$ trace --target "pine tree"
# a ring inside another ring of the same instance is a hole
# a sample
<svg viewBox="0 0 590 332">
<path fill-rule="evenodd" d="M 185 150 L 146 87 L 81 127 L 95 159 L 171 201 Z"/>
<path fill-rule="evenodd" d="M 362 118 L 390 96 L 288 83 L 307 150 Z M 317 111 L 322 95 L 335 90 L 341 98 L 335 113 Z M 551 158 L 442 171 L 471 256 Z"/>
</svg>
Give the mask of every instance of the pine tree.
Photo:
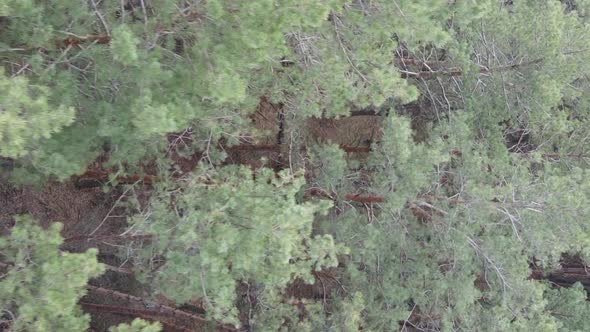
<svg viewBox="0 0 590 332">
<path fill-rule="evenodd" d="M 72 123 L 75 111 L 71 108 L 59 107 L 53 110 L 47 100 L 48 92 L 48 87 L 29 85 L 27 79 L 21 76 L 12 78 L 6 77 L 4 70 L 0 67 L 0 89 L 2 93 L 0 97 L 0 104 L 2 108 L 0 115 L 0 156 L 16 158 L 25 156 L 29 153 L 45 139 L 49 138 L 53 133 L 58 132 L 64 127 Z"/>
<path fill-rule="evenodd" d="M 245 116 L 253 112 L 260 97 L 267 96 L 276 102 L 282 102 L 306 116 L 321 114 L 346 115 L 350 106 L 380 105 L 392 97 L 409 102 L 417 97 L 416 89 L 408 85 L 392 64 L 396 48 L 403 44 L 414 49 L 430 42 L 440 48 L 452 39 L 445 26 L 449 18 L 461 14 L 465 18 L 481 11 L 477 5 L 448 5 L 446 1 L 434 0 L 418 5 L 411 1 L 400 1 L 397 7 L 386 1 L 373 1 L 369 6 L 340 0 L 310 1 L 286 1 L 257 0 L 244 3 L 218 0 L 195 4 L 150 2 L 147 6 L 122 6 L 117 3 L 79 4 L 74 1 L 60 1 L 58 5 L 28 1 L 3 3 L 0 59 L 7 64 L 6 75 L 27 78 L 30 86 L 48 86 L 47 104 L 59 108 L 62 121 L 41 130 L 43 135 L 52 135 L 12 157 L 29 156 L 19 160 L 17 171 L 21 178 L 33 173 L 65 179 L 71 175 L 82 173 L 86 165 L 107 149 L 112 164 L 134 164 L 143 157 L 157 155 L 166 145 L 164 134 L 192 127 L 196 148 L 203 148 L 203 141 L 224 137 L 232 143 L 246 123 Z"/>
<path fill-rule="evenodd" d="M 211 318 L 239 325 L 240 286 L 255 291 L 259 304 L 248 313 L 247 323 L 260 330 L 335 330 L 392 331 L 413 328 L 436 331 L 583 331 L 588 305 L 580 285 L 563 290 L 531 276 L 531 266 L 554 269 L 565 252 L 589 258 L 590 236 L 586 223 L 590 204 L 588 151 L 590 91 L 587 46 L 590 42 L 589 0 L 450 1 L 444 0 L 351 1 L 339 0 L 164 1 L 88 2 L 0 1 L 0 156 L 16 159 L 13 176 L 35 182 L 51 176 L 61 180 L 80 173 L 101 154 L 107 154 L 110 164 L 131 169 L 147 158 L 161 158 L 168 143 L 165 134 L 191 128 L 191 141 L 185 154 L 208 150 L 210 162 L 178 181 L 166 177 L 156 190 L 146 212 L 132 217 L 129 233 L 151 237 L 130 247 L 136 271 L 151 289 L 182 304 L 200 298 Z M 74 307 L 87 279 L 101 272 L 93 253 L 60 254 L 57 228 L 44 232 L 24 218 L 3 243 L 10 272 L 2 280 L 2 304 L 16 315 L 12 322 L 17 330 L 83 330 L 88 320 Z M 209 147 L 212 142 L 239 143 L 262 96 L 280 107 L 296 131 L 310 117 L 340 117 L 360 108 L 384 109 L 383 128 L 366 159 L 352 159 L 337 145 L 300 147 L 308 166 L 307 187 L 302 173 L 220 165 L 226 155 Z M 329 266 L 341 289 L 324 294 L 327 300 L 286 299 L 291 282 L 300 279 L 312 284 L 316 272 Z M 48 284 L 64 283 L 54 269 L 75 266 L 74 282 L 58 297 Z M 43 306 L 31 300 L 40 294 L 51 301 Z M 67 314 L 55 320 L 55 305 L 62 306 Z M 120 330 L 145 328 L 139 321 Z"/>
<path fill-rule="evenodd" d="M 311 272 L 338 265 L 337 254 L 345 252 L 344 248 L 336 244 L 330 235 L 312 235 L 312 224 L 316 213 L 325 213 L 329 206 L 327 202 L 316 203 L 298 203 L 295 197 L 303 182 L 302 177 L 283 172 L 276 177 L 272 171 L 264 169 L 256 173 L 246 168 L 229 166 L 216 170 L 204 170 L 199 174 L 195 174 L 186 184 L 176 188 L 162 187 L 151 202 L 149 212 L 134 219 L 131 228 L 134 232 L 158 235 L 153 240 L 138 247 L 134 259 L 137 269 L 156 292 L 182 303 L 203 297 L 208 313 L 213 318 L 237 324 L 236 293 L 238 284 L 247 283 L 269 295 L 270 301 L 280 301 L 278 296 L 289 283 L 297 278 L 313 282 Z"/>
<path fill-rule="evenodd" d="M 530 280 L 529 261 L 534 260 L 550 269 L 554 267 L 563 252 L 586 253 L 588 234 L 583 215 L 586 215 L 585 162 L 579 155 L 580 142 L 573 137 L 584 137 L 584 118 L 577 107 L 585 100 L 577 94 L 565 110 L 560 104 L 571 96 L 567 90 L 586 72 L 583 60 L 586 52 L 563 52 L 586 38 L 586 28 L 577 13 L 568 13 L 556 2 L 520 2 L 512 7 L 487 7 L 491 15 L 455 31 L 464 43 L 473 43 L 471 47 L 451 43 L 450 49 L 459 61 L 466 49 L 477 51 L 472 56 L 479 60 L 487 53 L 476 48 L 487 47 L 520 60 L 517 65 L 489 64 L 482 70 L 481 63 L 464 63 L 462 72 L 463 96 L 465 111 L 447 112 L 426 141 L 435 149 L 431 152 L 411 142 L 403 119 L 391 118 L 395 129 L 387 134 L 388 122 L 381 143 L 372 155 L 376 182 L 367 191 L 379 188 L 387 203 L 379 203 L 377 213 L 369 217 L 351 211 L 326 231 L 351 247 L 351 256 L 343 276 L 348 290 L 365 293 L 365 323 L 368 329 L 395 330 L 401 326 L 440 330 L 562 330 L 564 317 L 554 313 L 555 291 L 548 285 Z M 522 128 L 533 138 L 527 142 L 537 151 L 530 154 L 520 146 L 507 145 L 506 122 L 511 130 Z M 584 312 L 586 303 L 571 301 L 573 311 Z M 481 34 L 499 44 L 483 45 Z M 551 24 L 535 23 L 540 16 L 550 18 Z M 560 153 L 543 153 L 543 148 L 559 149 Z M 548 122 L 547 114 L 555 114 L 556 120 Z M 435 158 L 440 154 L 450 156 L 449 160 Z M 472 31 L 475 37 L 471 40 L 467 37 Z"/>
<path fill-rule="evenodd" d="M 89 315 L 82 312 L 76 303 L 85 293 L 85 287 L 88 280 L 101 274 L 104 268 L 97 261 L 95 248 L 82 253 L 65 253 L 60 251 L 59 247 L 63 241 L 60 235 L 61 224 L 54 223 L 46 230 L 37 225 L 30 216 L 18 217 L 9 237 L 0 238 L 0 249 L 5 272 L 0 280 L 0 307 L 3 312 L 3 319 L 11 331 L 82 331 L 88 329 Z"/>
</svg>

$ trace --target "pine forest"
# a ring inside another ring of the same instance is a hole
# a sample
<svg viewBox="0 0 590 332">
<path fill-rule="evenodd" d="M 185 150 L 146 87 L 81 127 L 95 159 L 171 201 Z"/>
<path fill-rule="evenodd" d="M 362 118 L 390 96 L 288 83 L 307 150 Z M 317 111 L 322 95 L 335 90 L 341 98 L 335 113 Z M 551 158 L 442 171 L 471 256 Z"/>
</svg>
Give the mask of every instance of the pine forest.
<svg viewBox="0 0 590 332">
<path fill-rule="evenodd" d="M 511 332 L 590 331 L 590 0 L 0 0 L 0 332 L 111 332 L 290 331 Z"/>
</svg>

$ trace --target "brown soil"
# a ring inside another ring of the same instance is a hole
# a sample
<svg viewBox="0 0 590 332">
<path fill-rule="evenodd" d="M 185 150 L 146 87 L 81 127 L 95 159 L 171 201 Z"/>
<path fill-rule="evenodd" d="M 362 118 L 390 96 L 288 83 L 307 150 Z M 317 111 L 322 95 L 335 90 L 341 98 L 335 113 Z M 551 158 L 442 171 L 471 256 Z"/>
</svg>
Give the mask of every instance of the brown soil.
<svg viewBox="0 0 590 332">
<path fill-rule="evenodd" d="M 91 232 L 106 216 L 115 200 L 119 189 L 115 189 L 108 193 L 104 193 L 100 188 L 84 189 L 77 189 L 72 182 L 58 183 L 49 183 L 41 191 L 29 186 L 17 189 L 4 182 L 0 182 L 0 222 L 3 228 L 13 224 L 15 215 L 29 213 L 45 226 L 52 222 L 61 222 L 64 226 L 62 234 L 66 238 L 72 236 Z M 108 219 L 97 233 L 107 234 L 120 229 L 125 226 L 125 218 L 113 216 Z"/>
<path fill-rule="evenodd" d="M 354 147 L 368 147 L 373 142 L 380 140 L 382 134 L 381 129 L 382 118 L 377 116 L 362 115 L 364 116 L 358 116 L 338 119 L 316 118 L 308 119 L 306 129 L 311 140 L 321 143 L 329 143 Z"/>
</svg>

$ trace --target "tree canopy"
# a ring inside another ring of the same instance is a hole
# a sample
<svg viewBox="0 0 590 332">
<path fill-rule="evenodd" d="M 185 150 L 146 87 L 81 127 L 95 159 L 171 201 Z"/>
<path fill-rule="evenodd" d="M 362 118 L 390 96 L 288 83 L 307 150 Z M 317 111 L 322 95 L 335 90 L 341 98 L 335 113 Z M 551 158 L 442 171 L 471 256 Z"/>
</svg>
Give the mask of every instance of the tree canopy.
<svg viewBox="0 0 590 332">
<path fill-rule="evenodd" d="M 429 0 L 332 0 L 84 1 L 0 0 L 0 154 L 2 171 L 14 186 L 72 180 L 98 166 L 109 170 L 111 185 L 128 178 L 150 198 L 126 210 L 128 228 L 114 237 L 129 239 L 118 253 L 153 300 L 164 298 L 180 306 L 195 306 L 210 322 L 242 330 L 353 331 L 586 331 L 588 282 L 563 284 L 552 281 L 552 272 L 563 268 L 565 255 L 585 262 L 590 254 L 590 184 L 587 146 L 590 135 L 590 49 L 590 0 L 489 0 L 467 1 Z M 9 272 L 0 277 L 0 309 L 13 330 L 85 330 L 89 320 L 76 305 L 88 280 L 102 273 L 95 248 L 81 254 L 62 251 L 58 223 L 45 229 L 20 216 L 10 233 L 0 238 L 1 260 Z M 158 331 L 162 326 L 138 320 L 111 331 Z M 369 138 L 360 133 L 369 116 L 379 118 Z M 339 136 L 325 133 L 343 123 L 356 123 Z M 358 136 L 353 147 L 340 136 Z M 256 121 L 269 115 L 266 128 Z M 261 104 L 273 109 L 265 116 Z M 192 161 L 189 171 L 181 162 Z"/>
<path fill-rule="evenodd" d="M 62 239 L 59 233 L 61 227 L 59 223 L 53 223 L 49 229 L 45 230 L 36 224 L 30 216 L 17 217 L 17 223 L 11 231 L 10 236 L 0 239 L 0 251 L 2 255 L 4 271 L 0 283 L 0 306 L 10 325 L 10 331 L 48 331 L 52 330 L 69 331 L 82 331 L 88 328 L 89 315 L 83 313 L 77 304 L 78 299 L 84 295 L 88 279 L 99 275 L 103 272 L 103 268 L 96 258 L 97 250 L 91 249 L 84 253 L 64 253 L 59 250 Z"/>
</svg>

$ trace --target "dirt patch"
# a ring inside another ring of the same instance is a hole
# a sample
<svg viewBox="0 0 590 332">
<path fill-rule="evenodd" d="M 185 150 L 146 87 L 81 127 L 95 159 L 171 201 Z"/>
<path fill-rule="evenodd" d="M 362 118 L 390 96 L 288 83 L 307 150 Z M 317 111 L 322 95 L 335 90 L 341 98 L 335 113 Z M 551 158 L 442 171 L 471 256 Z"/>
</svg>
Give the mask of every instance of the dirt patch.
<svg viewBox="0 0 590 332">
<path fill-rule="evenodd" d="M 282 106 L 270 103 L 266 98 L 262 98 L 255 113 L 252 116 L 252 122 L 255 129 L 251 143 L 260 144 L 277 144 L 279 134 L 281 125 L 280 123 L 281 119 Z"/>
<path fill-rule="evenodd" d="M 22 194 L 22 190 L 12 187 L 6 183 L 0 181 L 0 233 L 3 235 L 7 234 L 8 230 L 14 225 L 14 215 L 21 213 L 23 213 L 24 209 L 23 207 L 24 203 L 20 197 Z"/>
<path fill-rule="evenodd" d="M 373 142 L 378 141 L 381 137 L 382 133 L 381 128 L 382 118 L 378 116 L 363 115 L 338 119 L 318 118 L 307 119 L 306 126 L 307 133 L 311 140 L 320 143 L 325 143 L 330 142 L 336 144 L 354 147 L 369 146 Z"/>
<path fill-rule="evenodd" d="M 65 237 L 86 234 L 106 216 L 111 207 L 110 204 L 116 200 L 117 188 L 107 193 L 103 192 L 101 188 L 83 189 L 78 189 L 71 182 L 61 183 L 48 183 L 41 191 L 29 186 L 18 188 L 12 187 L 7 182 L 0 182 L 0 222 L 3 228 L 9 227 L 13 224 L 15 215 L 22 214 L 30 214 L 45 227 L 54 222 L 61 222 L 65 226 L 61 234 Z M 117 228 L 125 222 L 124 218 L 114 218 L 103 231 L 106 233 L 111 231 L 115 223 Z"/>
</svg>

